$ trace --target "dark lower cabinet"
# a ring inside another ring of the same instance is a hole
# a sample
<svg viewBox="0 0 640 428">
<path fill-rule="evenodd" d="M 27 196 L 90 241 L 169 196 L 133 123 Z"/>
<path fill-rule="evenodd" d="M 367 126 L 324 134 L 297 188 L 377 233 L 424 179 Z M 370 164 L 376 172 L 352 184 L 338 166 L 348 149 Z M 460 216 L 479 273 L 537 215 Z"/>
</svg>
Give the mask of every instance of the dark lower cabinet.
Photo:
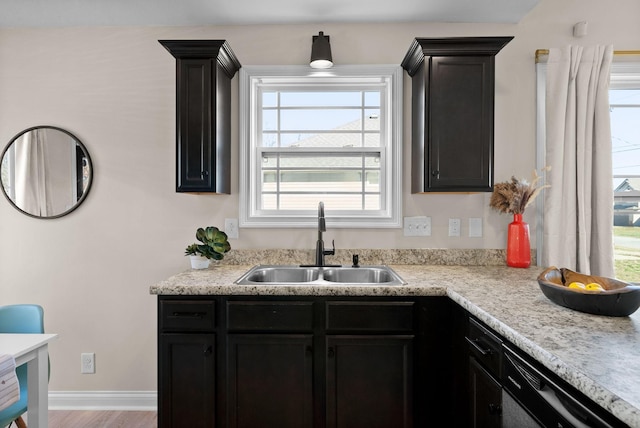
<svg viewBox="0 0 640 428">
<path fill-rule="evenodd" d="M 477 428 L 501 428 L 502 424 L 502 388 L 499 382 L 494 379 L 478 362 L 474 357 L 469 357 L 469 411 L 471 415 L 472 427 Z"/>
<path fill-rule="evenodd" d="M 204 296 L 158 296 L 159 345 L 158 390 L 160 428 L 228 427 L 233 428 L 326 428 L 387 428 L 440 427 L 449 422 L 449 347 L 447 339 L 451 332 L 447 320 L 450 304 L 447 297 Z"/>
<path fill-rule="evenodd" d="M 216 427 L 215 375 L 216 371 L 215 356 L 215 335 L 198 333 L 197 334 L 161 334 L 159 338 L 159 392 L 158 415 L 160 427 L 184 427 L 195 428 Z"/>
<path fill-rule="evenodd" d="M 517 349 L 500 335 L 447 297 L 325 296 L 158 296 L 158 428 L 231 428 L 433 428 L 448 427 L 497 428 L 523 425 L 513 420 L 526 413 L 521 407 L 523 398 L 504 381 L 522 375 L 504 354 L 510 352 L 515 358 Z M 607 421 L 593 426 L 627 426 L 523 353 L 517 357 L 531 366 L 527 377 L 543 376 L 567 397 L 562 403 L 574 403 L 595 421 Z M 540 420 L 554 420 L 558 410 L 527 393 L 528 410 Z"/>
<path fill-rule="evenodd" d="M 230 334 L 227 339 L 228 365 L 228 399 L 227 403 L 229 426 L 234 428 L 267 427 L 294 428 L 313 426 L 313 364 L 312 335 L 274 334 Z"/>
<path fill-rule="evenodd" d="M 448 423 L 442 425 L 454 427 L 472 427 L 468 406 L 469 365 L 468 361 L 469 355 L 468 348 L 468 344 L 465 339 L 468 329 L 468 313 L 461 306 L 452 303 L 449 320 L 451 329 L 449 337 L 451 346 L 449 351 L 445 357 L 449 359 L 450 371 L 447 378 L 440 379 L 439 384 L 449 385 L 449 389 L 446 396 L 450 403 Z"/>
<path fill-rule="evenodd" d="M 345 428 L 412 427 L 412 405 L 413 389 L 412 384 L 413 336 L 357 335 L 359 336 L 327 336 L 327 362 L 326 379 L 327 427 Z"/>
</svg>

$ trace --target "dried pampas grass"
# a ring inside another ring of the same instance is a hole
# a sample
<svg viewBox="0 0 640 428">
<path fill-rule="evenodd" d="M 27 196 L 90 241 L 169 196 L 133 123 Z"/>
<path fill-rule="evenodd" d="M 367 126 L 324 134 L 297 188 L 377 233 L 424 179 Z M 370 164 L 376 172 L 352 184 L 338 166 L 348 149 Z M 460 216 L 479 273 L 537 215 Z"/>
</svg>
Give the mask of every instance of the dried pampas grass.
<svg viewBox="0 0 640 428">
<path fill-rule="evenodd" d="M 525 210 L 535 199 L 541 191 L 550 185 L 537 186 L 542 177 L 534 169 L 531 184 L 524 179 L 518 179 L 512 176 L 511 181 L 499 183 L 494 185 L 494 190 L 490 200 L 490 206 L 494 209 L 502 213 L 515 214 L 523 214 Z M 541 170 L 547 172 L 550 168 L 549 165 Z"/>
</svg>

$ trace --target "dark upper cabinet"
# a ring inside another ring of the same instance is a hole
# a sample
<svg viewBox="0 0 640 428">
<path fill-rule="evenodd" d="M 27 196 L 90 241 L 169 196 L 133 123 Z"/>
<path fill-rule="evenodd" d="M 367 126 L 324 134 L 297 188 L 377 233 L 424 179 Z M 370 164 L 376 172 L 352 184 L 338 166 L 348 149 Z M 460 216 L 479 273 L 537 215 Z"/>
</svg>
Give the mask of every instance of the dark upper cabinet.
<svg viewBox="0 0 640 428">
<path fill-rule="evenodd" d="M 458 38 L 415 38 L 401 65 L 412 78 L 412 193 L 435 192 L 470 192 L 493 191 L 494 89 L 494 56 L 514 37 L 462 37 Z"/>
<path fill-rule="evenodd" d="M 176 115 L 177 163 L 176 192 L 197 192 L 230 193 L 231 121 L 231 80 L 241 66 L 226 40 L 159 40 L 161 44 L 176 58 Z"/>
</svg>

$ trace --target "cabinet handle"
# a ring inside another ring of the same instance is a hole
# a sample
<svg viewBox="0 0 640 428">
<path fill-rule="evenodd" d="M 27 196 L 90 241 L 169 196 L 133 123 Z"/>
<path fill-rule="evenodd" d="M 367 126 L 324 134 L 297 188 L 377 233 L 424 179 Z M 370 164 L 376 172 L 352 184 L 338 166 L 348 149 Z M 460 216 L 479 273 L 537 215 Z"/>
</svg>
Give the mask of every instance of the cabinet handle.
<svg viewBox="0 0 640 428">
<path fill-rule="evenodd" d="M 312 346 L 307 346 L 305 349 L 306 354 L 309 356 L 311 356 L 313 354 L 313 350 Z"/>
<path fill-rule="evenodd" d="M 212 348 L 213 347 L 210 346 L 206 347 L 204 351 L 204 355 L 208 355 L 212 354 Z"/>
<path fill-rule="evenodd" d="M 479 346 L 479 339 L 470 339 L 469 337 L 465 336 L 466 341 L 471 345 L 479 352 L 484 356 L 492 354 L 492 350 L 489 348 L 483 349 L 483 348 Z"/>
<path fill-rule="evenodd" d="M 208 176 L 209 174 L 209 172 L 207 171 L 203 171 L 202 170 L 201 175 L 203 178 Z"/>
<path fill-rule="evenodd" d="M 201 318 L 207 314 L 204 312 L 177 312 L 177 311 L 172 313 L 173 318 L 174 317 L 189 318 Z"/>
<path fill-rule="evenodd" d="M 334 358 L 335 354 L 335 351 L 333 347 L 329 347 L 328 352 L 328 358 Z"/>
<path fill-rule="evenodd" d="M 437 177 L 439 174 L 439 170 L 436 170 L 432 171 L 432 176 Z"/>
<path fill-rule="evenodd" d="M 500 404 L 492 404 L 492 403 L 488 405 L 488 410 L 490 415 L 501 415 L 502 413 L 502 409 Z"/>
</svg>

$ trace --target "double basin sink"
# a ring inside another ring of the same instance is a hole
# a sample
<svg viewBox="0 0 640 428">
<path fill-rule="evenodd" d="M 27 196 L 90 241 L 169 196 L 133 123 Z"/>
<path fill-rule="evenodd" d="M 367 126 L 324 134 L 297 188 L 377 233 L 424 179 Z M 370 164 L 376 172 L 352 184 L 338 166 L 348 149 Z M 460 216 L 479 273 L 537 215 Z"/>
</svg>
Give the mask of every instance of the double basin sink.
<svg viewBox="0 0 640 428">
<path fill-rule="evenodd" d="M 260 265 L 254 267 L 237 280 L 235 284 L 244 285 L 256 285 L 260 284 L 267 285 L 271 284 L 290 285 L 400 285 L 406 284 L 400 276 L 387 266 L 364 266 L 360 267 L 338 266 L 294 266 Z"/>
</svg>

